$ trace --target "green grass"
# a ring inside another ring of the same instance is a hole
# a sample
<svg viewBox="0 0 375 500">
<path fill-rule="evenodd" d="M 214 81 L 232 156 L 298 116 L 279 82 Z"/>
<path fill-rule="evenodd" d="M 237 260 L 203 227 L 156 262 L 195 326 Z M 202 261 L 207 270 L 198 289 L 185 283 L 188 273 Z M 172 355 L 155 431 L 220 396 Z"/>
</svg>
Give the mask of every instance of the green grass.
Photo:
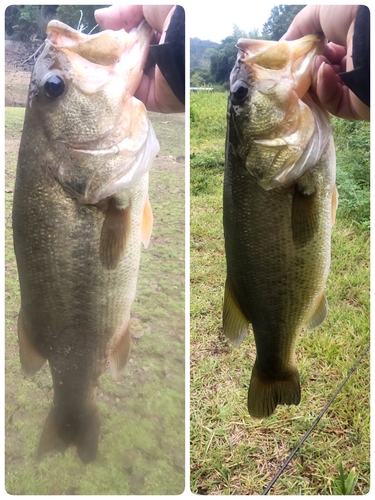
<svg viewBox="0 0 375 500">
<path fill-rule="evenodd" d="M 247 413 L 246 398 L 251 371 L 255 358 L 254 337 L 248 336 L 240 347 L 231 347 L 222 334 L 221 315 L 225 275 L 225 261 L 222 222 L 222 193 L 226 115 L 226 94 L 197 94 L 192 96 L 191 149 L 191 255 L 190 261 L 191 283 L 191 488 L 194 493 L 209 494 L 261 494 L 329 400 L 369 342 L 369 199 L 368 170 L 369 124 L 334 121 L 338 169 L 339 208 L 332 236 L 332 263 L 326 289 L 330 309 L 326 321 L 311 334 L 301 334 L 297 347 L 297 362 L 301 377 L 302 399 L 299 406 L 280 406 L 270 418 L 255 421 Z M 271 490 L 270 494 L 312 495 L 342 492 L 342 479 L 346 480 L 346 491 L 352 488 L 355 495 L 369 492 L 369 439 L 369 358 L 368 354 Z M 342 463 L 343 477 L 338 464 Z"/>
<path fill-rule="evenodd" d="M 132 311 L 132 330 L 135 336 L 128 365 L 123 375 L 116 381 L 108 374 L 101 376 L 98 396 L 101 422 L 98 458 L 87 466 L 81 463 L 74 448 L 69 448 L 64 455 L 51 453 L 37 461 L 36 454 L 39 439 L 53 396 L 51 376 L 47 365 L 30 380 L 21 375 L 17 341 L 16 326 L 19 307 L 19 287 L 12 242 L 11 213 L 18 145 L 22 128 L 24 110 L 20 108 L 6 108 L 5 245 L 5 287 L 6 317 L 5 354 L 6 358 L 5 457 L 5 484 L 7 493 L 32 495 L 75 494 L 95 495 L 158 494 L 162 495 L 179 494 L 184 490 L 185 422 L 185 235 L 184 230 L 185 208 L 185 178 L 184 165 L 175 161 L 172 157 L 184 155 L 184 115 L 151 115 L 161 146 L 160 152 L 150 173 L 150 196 L 154 217 L 154 229 L 149 248 L 142 252 L 136 299 Z"/>
</svg>

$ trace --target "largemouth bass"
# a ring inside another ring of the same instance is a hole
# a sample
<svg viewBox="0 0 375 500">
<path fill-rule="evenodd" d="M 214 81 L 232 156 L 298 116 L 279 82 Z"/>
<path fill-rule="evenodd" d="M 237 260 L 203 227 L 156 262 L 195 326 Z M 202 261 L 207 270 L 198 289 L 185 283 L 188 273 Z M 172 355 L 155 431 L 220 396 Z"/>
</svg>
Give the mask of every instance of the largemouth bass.
<svg viewBox="0 0 375 500">
<path fill-rule="evenodd" d="M 54 394 L 53 402 L 40 439 L 38 454 L 53 450 L 63 450 L 71 444 L 76 445 L 78 453 L 84 463 L 93 460 L 97 453 L 99 433 L 99 418 L 96 397 L 99 377 L 109 364 L 112 375 L 117 376 L 125 366 L 130 350 L 130 312 L 135 296 L 142 241 L 147 248 L 152 230 L 152 212 L 148 196 L 148 173 L 159 147 L 144 105 L 133 96 L 140 82 L 148 52 L 152 30 L 145 21 L 130 33 L 107 30 L 94 35 L 85 35 L 57 21 L 51 21 L 47 27 L 47 39 L 32 74 L 19 153 L 14 195 L 13 216 L 14 245 L 20 282 L 21 304 L 18 322 L 19 353 L 23 372 L 31 376 L 48 360 L 53 380 Z"/>
<path fill-rule="evenodd" d="M 327 303 L 324 289 L 330 265 L 330 242 L 337 204 L 337 194 L 335 184 L 335 153 L 329 117 L 309 92 L 314 56 L 322 51 L 323 43 L 314 34 L 292 42 L 276 42 L 240 39 L 238 43 L 238 57 L 230 77 L 230 87 L 224 187 L 224 229 L 227 270 L 223 310 L 224 333 L 235 346 L 241 343 L 251 323 L 256 343 L 256 360 L 253 367 L 248 396 L 248 410 L 251 416 L 261 418 L 271 415 L 278 404 L 297 405 L 300 401 L 300 382 L 295 360 L 295 348 L 298 337 L 303 329 L 311 331 L 323 322 L 327 312 Z"/>
</svg>

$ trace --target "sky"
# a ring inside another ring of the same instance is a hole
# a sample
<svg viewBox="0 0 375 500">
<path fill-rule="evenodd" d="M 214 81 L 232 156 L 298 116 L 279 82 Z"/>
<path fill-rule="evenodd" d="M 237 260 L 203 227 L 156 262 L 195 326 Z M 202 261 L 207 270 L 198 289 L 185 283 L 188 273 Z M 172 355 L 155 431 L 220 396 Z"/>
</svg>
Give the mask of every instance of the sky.
<svg viewBox="0 0 375 500">
<path fill-rule="evenodd" d="M 264 24 L 268 20 L 272 9 L 278 3 L 261 0 L 233 0 L 233 8 L 229 8 L 230 2 L 223 3 L 218 0 L 210 0 L 205 2 L 201 1 L 189 3 L 189 7 L 186 7 L 188 33 L 191 38 L 197 37 L 203 40 L 209 40 L 219 43 L 233 32 L 233 24 L 237 25 L 241 29 L 247 32 L 256 28 L 261 32 Z"/>
</svg>

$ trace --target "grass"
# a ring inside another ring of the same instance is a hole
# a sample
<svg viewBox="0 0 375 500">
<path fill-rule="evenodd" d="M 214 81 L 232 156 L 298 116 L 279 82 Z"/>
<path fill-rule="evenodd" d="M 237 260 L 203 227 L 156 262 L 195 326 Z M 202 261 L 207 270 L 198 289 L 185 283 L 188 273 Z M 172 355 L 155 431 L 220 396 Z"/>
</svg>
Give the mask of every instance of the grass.
<svg viewBox="0 0 375 500">
<path fill-rule="evenodd" d="M 5 271 L 6 332 L 5 339 L 6 373 L 5 429 L 5 486 L 8 494 L 46 495 L 61 494 L 125 494 L 179 494 L 184 490 L 185 422 L 185 298 L 184 165 L 174 160 L 176 156 L 184 156 L 184 115 L 150 114 L 162 148 L 150 174 L 150 196 L 154 217 L 154 230 L 149 248 L 142 252 L 136 300 L 132 312 L 132 330 L 135 337 L 128 366 L 123 375 L 115 382 L 108 373 L 101 376 L 98 400 L 101 418 L 101 429 L 98 458 L 87 466 L 81 463 L 74 448 L 69 448 L 65 455 L 50 453 L 38 462 L 35 457 L 38 442 L 53 396 L 51 377 L 47 365 L 31 379 L 24 378 L 20 370 L 16 329 L 19 301 L 18 279 L 13 250 L 11 224 L 11 211 L 18 145 L 22 129 L 24 108 L 6 108 L 6 144 Z"/>
<path fill-rule="evenodd" d="M 330 310 L 326 320 L 314 333 L 301 335 L 297 347 L 297 362 L 301 376 L 302 398 L 299 406 L 279 407 L 270 418 L 255 421 L 247 413 L 246 400 L 251 371 L 255 358 L 255 346 L 252 336 L 247 337 L 239 348 L 231 347 L 222 334 L 221 315 L 225 275 L 225 261 L 222 225 L 222 193 L 226 115 L 226 94 L 192 94 L 191 139 L 191 253 L 190 262 L 191 284 L 191 382 L 191 489 L 194 494 L 261 494 L 324 407 L 369 343 L 369 163 L 369 124 L 334 121 L 338 173 L 339 207 L 332 237 L 332 263 L 326 289 Z M 336 493 L 351 490 L 357 495 L 369 492 L 370 451 L 369 398 L 369 358 L 368 354 L 271 490 L 271 494 L 311 495 Z"/>
</svg>

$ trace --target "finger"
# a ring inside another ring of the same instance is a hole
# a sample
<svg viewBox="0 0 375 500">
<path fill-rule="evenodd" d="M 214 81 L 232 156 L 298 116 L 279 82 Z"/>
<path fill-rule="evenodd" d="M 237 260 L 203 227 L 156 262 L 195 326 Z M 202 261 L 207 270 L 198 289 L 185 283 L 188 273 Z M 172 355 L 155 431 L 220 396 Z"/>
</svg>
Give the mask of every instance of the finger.
<svg viewBox="0 0 375 500">
<path fill-rule="evenodd" d="M 139 25 L 139 24 L 143 18 L 143 10 L 141 5 L 113 5 L 107 8 L 97 9 L 94 13 L 96 21 L 101 28 L 107 29 L 118 30 L 124 28 L 127 32 Z"/>
<path fill-rule="evenodd" d="M 347 53 L 347 51 L 346 47 L 332 43 L 328 43 L 324 51 L 324 55 L 328 60 L 331 64 L 335 64 L 342 65 L 342 62 L 345 57 Z"/>
<path fill-rule="evenodd" d="M 356 16 L 358 5 L 308 5 L 299 12 L 295 17 L 286 33 L 282 38 L 286 40 L 293 40 L 309 34 L 319 34 L 323 33 L 327 39 L 339 45 L 345 46 L 347 42 L 346 37 L 349 29 Z"/>
<path fill-rule="evenodd" d="M 173 92 L 161 73 L 158 67 L 155 67 L 143 75 L 140 86 L 138 88 L 135 96 L 143 102 L 149 111 L 165 113 L 183 112 L 185 108 L 183 104 L 177 99 Z"/>
<path fill-rule="evenodd" d="M 296 15 L 284 36 L 283 35 L 282 40 L 294 40 L 302 37 L 309 34 L 318 34 L 322 33 L 322 30 L 320 22 L 319 5 L 309 5 L 304 8 Z"/>
<path fill-rule="evenodd" d="M 161 34 L 166 28 L 166 21 L 168 15 L 171 11 L 175 9 L 175 5 L 144 5 L 143 9 L 144 16 L 151 27 Z"/>
<path fill-rule="evenodd" d="M 316 82 L 315 84 L 314 80 L 312 86 L 315 91 L 317 96 L 323 107 L 324 107 L 332 114 L 341 118 L 348 119 L 359 119 L 361 118 L 353 106 L 353 95 L 349 89 L 342 82 L 331 66 L 323 61 L 318 71 Z"/>
</svg>

